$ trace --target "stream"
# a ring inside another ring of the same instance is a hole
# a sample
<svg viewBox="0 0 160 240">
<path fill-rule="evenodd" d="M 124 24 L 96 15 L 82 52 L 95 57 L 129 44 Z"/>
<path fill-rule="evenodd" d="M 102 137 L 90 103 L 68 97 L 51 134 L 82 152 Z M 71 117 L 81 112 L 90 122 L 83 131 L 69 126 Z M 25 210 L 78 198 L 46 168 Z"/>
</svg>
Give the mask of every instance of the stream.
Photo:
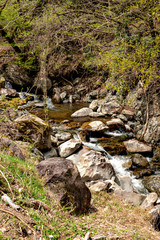
<svg viewBox="0 0 160 240">
<path fill-rule="evenodd" d="M 88 118 L 75 119 L 71 118 L 71 114 L 77 110 L 83 107 L 88 107 L 88 104 L 84 103 L 65 104 L 53 105 L 51 99 L 47 98 L 48 115 L 51 126 L 57 133 L 68 132 L 72 133 L 75 139 L 80 139 L 83 145 L 89 148 L 103 153 L 109 160 L 113 167 L 115 171 L 116 175 L 125 176 L 130 176 L 134 190 L 140 193 L 148 194 L 148 190 L 143 186 L 141 177 L 137 179 L 133 172 L 124 167 L 124 163 L 125 164 L 130 161 L 130 155 L 128 155 L 123 148 L 121 139 L 124 140 L 133 138 L 134 134 L 123 131 L 125 130 L 108 131 L 101 133 L 89 133 L 89 136 L 87 136 L 87 140 L 81 137 L 80 133 L 87 134 L 81 129 L 82 124 L 86 122 L 100 120 L 104 123 L 111 119 L 107 117 L 99 118 L 94 118 L 86 117 Z M 42 118 L 44 118 L 43 102 L 35 98 L 35 95 L 32 94 L 33 100 L 20 107 L 26 109 L 30 112 Z M 20 97 L 24 99 L 24 94 L 20 93 Z M 146 160 L 150 161 L 149 156 Z M 106 148 L 106 143 L 109 144 Z"/>
</svg>

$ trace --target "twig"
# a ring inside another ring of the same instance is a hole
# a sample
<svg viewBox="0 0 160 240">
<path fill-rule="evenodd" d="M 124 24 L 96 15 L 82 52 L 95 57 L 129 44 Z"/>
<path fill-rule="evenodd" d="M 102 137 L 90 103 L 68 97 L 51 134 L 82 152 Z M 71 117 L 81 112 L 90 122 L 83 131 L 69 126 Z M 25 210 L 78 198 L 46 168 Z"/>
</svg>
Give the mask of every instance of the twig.
<svg viewBox="0 0 160 240">
<path fill-rule="evenodd" d="M 35 230 L 26 223 L 22 218 L 15 214 L 7 210 L 0 208 L 0 211 L 11 215 L 15 217 L 19 220 L 25 225 L 33 232 L 35 233 L 33 234 L 36 234 Z"/>
<path fill-rule="evenodd" d="M 12 195 L 12 197 L 14 197 L 13 192 L 9 183 L 3 172 L 0 170 L 0 172 L 2 176 L 5 180 L 7 183 L 9 188 Z"/>
</svg>

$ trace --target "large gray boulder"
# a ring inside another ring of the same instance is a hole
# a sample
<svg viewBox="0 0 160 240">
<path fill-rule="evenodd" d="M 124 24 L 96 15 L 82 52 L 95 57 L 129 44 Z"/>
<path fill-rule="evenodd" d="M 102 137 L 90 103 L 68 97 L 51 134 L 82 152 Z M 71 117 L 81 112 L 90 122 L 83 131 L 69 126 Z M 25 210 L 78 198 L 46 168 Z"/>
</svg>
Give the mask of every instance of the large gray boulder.
<svg viewBox="0 0 160 240">
<path fill-rule="evenodd" d="M 61 158 L 55 158 L 47 160 L 40 162 L 37 166 L 37 168 L 39 173 L 44 179 L 45 183 L 55 195 L 62 206 L 64 206 L 68 209 L 70 209 L 71 213 L 82 214 L 86 212 L 90 206 L 91 194 L 89 190 L 84 183 L 81 178 L 76 166 L 69 160 Z"/>
<path fill-rule="evenodd" d="M 60 156 L 63 157 L 67 157 L 73 153 L 78 149 L 81 147 L 82 143 L 80 140 L 76 139 L 71 139 L 63 143 L 58 147 L 59 153 Z"/>
<path fill-rule="evenodd" d="M 149 193 L 146 198 L 141 205 L 142 208 L 148 208 L 153 207 L 155 203 L 156 203 L 158 199 L 158 195 L 154 192 L 150 193 Z"/>
<path fill-rule="evenodd" d="M 151 154 L 152 150 L 152 147 L 149 146 L 143 143 L 142 143 L 135 139 L 130 139 L 132 140 L 124 141 L 124 144 L 128 152 L 133 153 L 145 153 L 150 152 Z"/>
<path fill-rule="evenodd" d="M 83 153 L 80 157 L 79 162 L 78 160 L 77 166 L 81 176 L 85 181 L 102 179 L 105 180 L 111 179 L 115 174 L 114 170 L 112 166 L 108 161 L 108 159 L 99 152 L 92 150 L 88 150 L 87 152 Z"/>
</svg>

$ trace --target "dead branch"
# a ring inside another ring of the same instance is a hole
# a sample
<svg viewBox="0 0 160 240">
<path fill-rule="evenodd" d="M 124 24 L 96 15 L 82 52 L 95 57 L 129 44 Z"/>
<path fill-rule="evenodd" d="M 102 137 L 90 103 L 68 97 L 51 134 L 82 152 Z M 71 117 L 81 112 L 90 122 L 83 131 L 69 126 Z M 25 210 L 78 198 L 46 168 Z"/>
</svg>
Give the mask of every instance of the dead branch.
<svg viewBox="0 0 160 240">
<path fill-rule="evenodd" d="M 3 194 L 5 195 L 2 195 L 1 199 L 5 202 L 6 202 L 10 205 L 9 206 L 18 211 L 22 209 L 19 205 L 15 204 L 7 194 Z"/>
<path fill-rule="evenodd" d="M 18 215 L 11 212 L 7 210 L 0 208 L 0 211 L 11 215 L 15 217 L 19 220 L 33 232 L 34 232 L 35 235 L 36 233 L 36 231 L 31 227 L 20 217 Z"/>
</svg>

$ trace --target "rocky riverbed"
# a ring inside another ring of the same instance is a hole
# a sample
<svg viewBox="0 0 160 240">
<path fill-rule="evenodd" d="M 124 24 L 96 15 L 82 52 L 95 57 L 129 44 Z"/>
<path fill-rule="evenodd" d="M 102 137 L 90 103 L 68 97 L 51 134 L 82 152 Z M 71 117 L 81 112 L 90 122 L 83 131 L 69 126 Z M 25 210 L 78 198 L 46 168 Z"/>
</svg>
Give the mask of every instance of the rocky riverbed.
<svg viewBox="0 0 160 240">
<path fill-rule="evenodd" d="M 133 108 L 121 105 L 115 100 L 108 101 L 107 99 L 92 101 L 89 106 L 83 105 L 54 105 L 48 98 L 48 112 L 43 110 L 45 104 L 38 99 L 35 102 L 35 95 L 24 96 L 20 95 L 23 100 L 17 110 L 11 110 L 11 108 L 1 110 L 0 145 L 0 151 L 11 154 L 25 160 L 26 156 L 25 145 L 32 144 L 31 150 L 32 158 L 36 157 L 37 168 L 41 176 L 45 176 L 46 182 L 50 189 L 55 192 L 61 204 L 70 207 L 74 208 L 71 210 L 79 214 L 87 211 L 90 204 L 91 196 L 90 191 L 100 191 L 113 192 L 125 201 L 136 206 L 141 205 L 145 208 L 159 206 L 158 201 L 160 185 L 159 172 L 160 168 L 159 155 L 159 147 L 152 144 L 147 144 L 136 138 L 135 126 L 137 126 L 136 112 Z M 19 94 L 15 90 L 7 90 L 1 92 L 13 100 Z M 56 189 L 63 189 L 60 192 Z M 49 116 L 47 122 L 45 118 Z M 1 106 L 4 108 L 5 104 Z"/>
</svg>

